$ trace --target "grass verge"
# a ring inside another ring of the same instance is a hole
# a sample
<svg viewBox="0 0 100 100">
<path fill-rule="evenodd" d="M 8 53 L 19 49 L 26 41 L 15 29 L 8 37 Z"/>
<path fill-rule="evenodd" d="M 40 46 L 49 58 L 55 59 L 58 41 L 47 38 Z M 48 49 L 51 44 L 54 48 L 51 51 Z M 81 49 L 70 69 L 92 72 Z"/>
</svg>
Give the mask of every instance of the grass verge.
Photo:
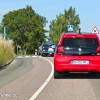
<svg viewBox="0 0 100 100">
<path fill-rule="evenodd" d="M 6 63 L 12 59 L 13 59 L 14 54 L 13 45 L 12 47 L 11 43 L 8 42 L 3 40 L 1 36 L 0 39 L 0 65 L 5 64 Z"/>
</svg>

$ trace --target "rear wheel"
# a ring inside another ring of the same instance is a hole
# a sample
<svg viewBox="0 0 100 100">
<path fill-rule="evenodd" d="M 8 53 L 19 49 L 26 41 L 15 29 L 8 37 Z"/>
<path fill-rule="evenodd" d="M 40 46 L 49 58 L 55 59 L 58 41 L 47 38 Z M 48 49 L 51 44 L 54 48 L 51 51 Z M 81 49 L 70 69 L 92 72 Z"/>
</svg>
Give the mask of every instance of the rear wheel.
<svg viewBox="0 0 100 100">
<path fill-rule="evenodd" d="M 42 56 L 45 57 L 48 55 L 44 53 L 43 54 L 42 52 Z"/>
<path fill-rule="evenodd" d="M 95 74 L 97 78 L 100 78 L 100 72 L 96 72 Z"/>
<path fill-rule="evenodd" d="M 92 77 L 100 78 L 100 72 L 89 72 Z"/>
<path fill-rule="evenodd" d="M 59 79 L 61 75 L 61 73 L 54 70 L 54 79 Z"/>
</svg>

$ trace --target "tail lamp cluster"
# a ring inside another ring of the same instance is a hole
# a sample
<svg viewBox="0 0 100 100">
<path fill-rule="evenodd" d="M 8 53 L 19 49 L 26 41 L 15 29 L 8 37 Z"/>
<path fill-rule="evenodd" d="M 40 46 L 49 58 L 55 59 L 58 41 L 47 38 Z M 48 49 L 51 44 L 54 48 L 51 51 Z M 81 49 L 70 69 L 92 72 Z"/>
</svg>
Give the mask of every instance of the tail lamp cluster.
<svg viewBox="0 0 100 100">
<path fill-rule="evenodd" d="M 59 54 L 64 54 L 64 47 L 60 45 L 58 45 L 56 49 L 56 53 Z"/>
<path fill-rule="evenodd" d="M 56 52 L 58 54 L 64 54 L 64 47 L 60 45 L 58 47 L 57 45 Z M 97 47 L 97 53 L 100 53 L 100 47 Z"/>
<path fill-rule="evenodd" d="M 97 47 L 97 53 L 100 53 L 100 47 Z"/>
</svg>

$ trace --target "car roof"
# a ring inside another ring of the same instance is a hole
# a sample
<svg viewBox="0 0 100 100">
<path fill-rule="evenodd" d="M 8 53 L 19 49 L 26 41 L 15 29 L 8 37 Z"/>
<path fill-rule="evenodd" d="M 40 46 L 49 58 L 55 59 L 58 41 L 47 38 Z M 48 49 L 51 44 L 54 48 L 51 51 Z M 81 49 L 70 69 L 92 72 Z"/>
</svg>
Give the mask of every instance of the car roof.
<svg viewBox="0 0 100 100">
<path fill-rule="evenodd" d="M 83 37 L 92 38 L 98 38 L 98 36 L 94 33 L 90 33 L 85 32 L 81 33 L 63 33 L 62 36 L 65 37 L 71 37 L 79 35 L 81 36 L 82 34 Z"/>
</svg>

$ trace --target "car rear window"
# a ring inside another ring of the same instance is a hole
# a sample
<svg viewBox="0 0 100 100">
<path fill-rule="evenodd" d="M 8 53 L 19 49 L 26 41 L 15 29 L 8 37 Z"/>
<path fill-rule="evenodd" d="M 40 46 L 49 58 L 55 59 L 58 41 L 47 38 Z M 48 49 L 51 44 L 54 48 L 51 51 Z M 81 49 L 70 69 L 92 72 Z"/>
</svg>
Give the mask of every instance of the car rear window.
<svg viewBox="0 0 100 100">
<path fill-rule="evenodd" d="M 97 47 L 98 45 L 98 40 L 95 38 L 64 38 L 62 42 L 62 46 L 67 47 Z"/>
</svg>

